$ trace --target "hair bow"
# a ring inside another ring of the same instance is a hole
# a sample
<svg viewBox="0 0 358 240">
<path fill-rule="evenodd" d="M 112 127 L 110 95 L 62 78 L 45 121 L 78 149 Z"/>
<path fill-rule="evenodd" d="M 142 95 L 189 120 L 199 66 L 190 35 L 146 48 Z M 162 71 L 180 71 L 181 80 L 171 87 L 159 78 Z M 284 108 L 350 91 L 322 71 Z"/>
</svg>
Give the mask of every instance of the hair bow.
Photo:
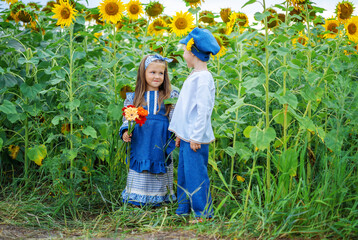
<svg viewBox="0 0 358 240">
<path fill-rule="evenodd" d="M 165 61 L 169 63 L 173 61 L 172 59 L 164 57 L 158 54 L 153 55 L 149 56 L 148 56 L 145 62 L 145 70 L 152 61 L 157 60 Z"/>
</svg>

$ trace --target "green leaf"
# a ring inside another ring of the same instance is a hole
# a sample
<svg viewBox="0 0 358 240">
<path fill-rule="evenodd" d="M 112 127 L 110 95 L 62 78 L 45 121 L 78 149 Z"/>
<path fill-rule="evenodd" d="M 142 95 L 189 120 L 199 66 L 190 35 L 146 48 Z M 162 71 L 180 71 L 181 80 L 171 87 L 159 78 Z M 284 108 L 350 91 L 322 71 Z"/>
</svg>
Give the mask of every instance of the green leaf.
<svg viewBox="0 0 358 240">
<path fill-rule="evenodd" d="M 36 84 L 32 86 L 30 86 L 25 83 L 23 83 L 20 87 L 20 89 L 23 95 L 30 99 L 35 99 L 37 95 L 42 89 L 40 84 Z"/>
<path fill-rule="evenodd" d="M 111 103 L 108 107 L 109 116 L 111 116 L 113 120 L 121 120 L 123 115 L 122 114 L 123 102 L 122 102 L 118 105 Z"/>
<path fill-rule="evenodd" d="M 84 25 L 85 23 L 85 18 L 82 16 L 78 16 L 74 19 L 77 21 L 74 21 L 78 24 Z"/>
<path fill-rule="evenodd" d="M 52 119 L 51 123 L 54 125 L 58 125 L 60 123 L 58 122 L 64 120 L 64 117 L 62 116 L 56 116 Z"/>
<path fill-rule="evenodd" d="M 4 100 L 3 104 L 1 105 L 0 106 L 0 111 L 1 111 L 6 114 L 17 114 L 16 107 L 16 105 L 15 105 L 11 102 L 7 100 Z"/>
<path fill-rule="evenodd" d="M 60 78 L 56 78 L 49 81 L 50 86 L 51 85 L 55 85 L 63 81 L 65 81 L 65 79 Z"/>
<path fill-rule="evenodd" d="M 279 55 L 284 56 L 288 54 L 289 53 L 289 49 L 288 48 L 280 47 L 277 49 L 276 50 L 278 54 Z"/>
<path fill-rule="evenodd" d="M 264 19 L 266 17 L 270 16 L 271 13 L 267 11 L 263 13 L 258 12 L 257 11 L 254 15 L 255 20 L 260 21 Z"/>
<path fill-rule="evenodd" d="M 225 153 L 227 153 L 230 157 L 234 157 L 236 153 L 234 149 L 231 147 L 227 147 L 224 149 Z"/>
<path fill-rule="evenodd" d="M 96 152 L 97 155 L 99 159 L 101 159 L 103 162 L 108 155 L 109 155 L 109 152 L 105 147 L 101 146 L 103 147 L 99 147 Z"/>
<path fill-rule="evenodd" d="M 82 130 L 82 131 L 85 135 L 90 136 L 93 138 L 97 138 L 97 134 L 96 130 L 92 127 L 91 126 L 87 126 L 87 128 Z"/>
<path fill-rule="evenodd" d="M 245 97 L 242 98 L 238 99 L 237 99 L 235 104 L 225 111 L 225 115 L 226 114 L 236 111 L 239 108 L 244 105 L 244 101 Z"/>
<path fill-rule="evenodd" d="M 84 65 L 85 68 L 91 69 L 95 69 L 97 67 L 90 62 L 86 62 Z"/>
<path fill-rule="evenodd" d="M 0 76 L 0 84 L 1 88 L 6 87 L 8 87 L 9 88 L 14 86 L 17 85 L 18 81 L 18 77 L 16 77 L 8 73 L 6 73 L 1 75 Z"/>
<path fill-rule="evenodd" d="M 178 99 L 179 98 L 169 98 L 164 100 L 164 104 L 176 104 L 176 103 Z"/>
<path fill-rule="evenodd" d="M 3 140 L 4 139 L 0 138 L 0 152 L 2 150 L 3 144 Z"/>
<path fill-rule="evenodd" d="M 252 153 L 249 148 L 244 145 L 244 143 L 237 141 L 235 144 L 235 151 L 240 157 L 240 158 L 245 160 L 246 161 L 250 159 L 252 155 Z"/>
<path fill-rule="evenodd" d="M 71 102 L 68 102 L 64 105 L 69 109 L 71 110 L 69 111 L 72 111 L 80 106 L 80 102 L 81 103 L 79 99 L 75 99 Z"/>
<path fill-rule="evenodd" d="M 270 127 L 268 129 L 264 129 L 262 130 L 257 127 L 253 128 L 250 134 L 250 140 L 258 149 L 263 150 L 270 147 L 270 143 L 276 138 L 276 133 L 274 129 Z"/>
<path fill-rule="evenodd" d="M 28 156 L 30 160 L 34 161 L 37 165 L 41 166 L 42 164 L 42 160 L 46 157 L 47 153 L 47 150 L 45 145 L 39 145 L 29 149 L 27 155 Z"/>
<path fill-rule="evenodd" d="M 250 0 L 246 2 L 241 8 L 243 8 L 248 5 L 250 5 L 256 2 L 256 0 Z"/>
<path fill-rule="evenodd" d="M 283 114 L 282 110 L 276 110 L 278 109 L 274 110 L 273 110 L 272 114 L 274 118 L 274 121 L 279 124 L 284 125 L 284 112 Z M 291 123 L 292 117 L 289 113 L 288 111 L 287 113 L 287 124 Z"/>
<path fill-rule="evenodd" d="M 246 138 L 250 138 L 250 134 L 253 128 L 255 128 L 255 126 L 247 126 L 243 132 L 243 133 Z"/>
<path fill-rule="evenodd" d="M 296 109 L 298 104 L 298 102 L 297 97 L 288 90 L 287 90 L 285 95 L 283 97 L 283 90 L 281 87 L 274 95 L 280 103 L 281 104 L 288 104 L 294 109 Z"/>
</svg>

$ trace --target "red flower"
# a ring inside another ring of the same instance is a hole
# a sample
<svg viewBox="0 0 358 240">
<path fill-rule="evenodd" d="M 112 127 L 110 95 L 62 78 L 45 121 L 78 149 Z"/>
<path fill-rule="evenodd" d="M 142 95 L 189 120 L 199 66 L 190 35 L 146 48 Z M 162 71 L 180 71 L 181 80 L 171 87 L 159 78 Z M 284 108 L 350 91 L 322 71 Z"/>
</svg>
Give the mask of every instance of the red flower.
<svg viewBox="0 0 358 240">
<path fill-rule="evenodd" d="M 147 120 L 145 116 L 142 117 L 138 118 L 135 119 L 135 120 L 137 124 L 139 124 L 140 127 L 142 127 L 142 126 L 146 121 Z"/>
<path fill-rule="evenodd" d="M 125 116 L 125 109 L 130 108 L 135 108 L 135 106 L 133 105 L 128 105 L 127 107 L 123 107 L 122 110 L 122 115 Z"/>
</svg>

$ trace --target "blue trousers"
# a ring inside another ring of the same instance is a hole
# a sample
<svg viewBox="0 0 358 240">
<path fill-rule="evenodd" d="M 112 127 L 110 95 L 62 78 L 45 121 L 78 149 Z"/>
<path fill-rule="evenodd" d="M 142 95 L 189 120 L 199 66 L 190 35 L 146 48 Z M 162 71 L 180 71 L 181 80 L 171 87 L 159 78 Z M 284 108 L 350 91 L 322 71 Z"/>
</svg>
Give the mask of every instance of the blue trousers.
<svg viewBox="0 0 358 240">
<path fill-rule="evenodd" d="M 210 218 L 213 216 L 212 203 L 212 199 L 210 191 L 210 181 L 208 175 L 207 169 L 209 149 L 209 144 L 202 144 L 200 149 L 195 152 L 190 148 L 190 143 L 182 140 L 180 143 L 178 171 L 178 184 L 177 188 L 178 208 L 175 213 L 179 215 L 184 215 L 188 214 L 192 211 L 194 212 L 196 217 Z"/>
</svg>

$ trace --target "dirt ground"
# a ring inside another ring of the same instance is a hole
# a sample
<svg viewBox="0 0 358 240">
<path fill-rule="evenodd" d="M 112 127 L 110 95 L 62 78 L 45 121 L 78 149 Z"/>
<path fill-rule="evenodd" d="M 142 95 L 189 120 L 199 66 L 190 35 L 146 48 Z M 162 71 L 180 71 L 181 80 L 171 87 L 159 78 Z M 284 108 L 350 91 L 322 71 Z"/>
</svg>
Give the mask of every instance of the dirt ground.
<svg viewBox="0 0 358 240">
<path fill-rule="evenodd" d="M 201 236 L 193 231 L 183 231 L 179 230 L 171 231 L 163 231 L 148 233 L 138 233 L 134 231 L 125 235 L 116 234 L 118 235 L 114 237 L 114 233 L 108 235 L 111 237 L 90 237 L 82 236 L 75 234 L 65 234 L 61 232 L 57 231 L 51 231 L 34 229 L 16 226 L 4 224 L 0 224 L 0 240 L 27 239 L 83 239 L 106 240 L 120 239 L 129 240 L 181 240 L 187 240 L 191 239 L 202 240 L 212 240 L 217 239 L 211 237 L 205 236 Z"/>
</svg>

